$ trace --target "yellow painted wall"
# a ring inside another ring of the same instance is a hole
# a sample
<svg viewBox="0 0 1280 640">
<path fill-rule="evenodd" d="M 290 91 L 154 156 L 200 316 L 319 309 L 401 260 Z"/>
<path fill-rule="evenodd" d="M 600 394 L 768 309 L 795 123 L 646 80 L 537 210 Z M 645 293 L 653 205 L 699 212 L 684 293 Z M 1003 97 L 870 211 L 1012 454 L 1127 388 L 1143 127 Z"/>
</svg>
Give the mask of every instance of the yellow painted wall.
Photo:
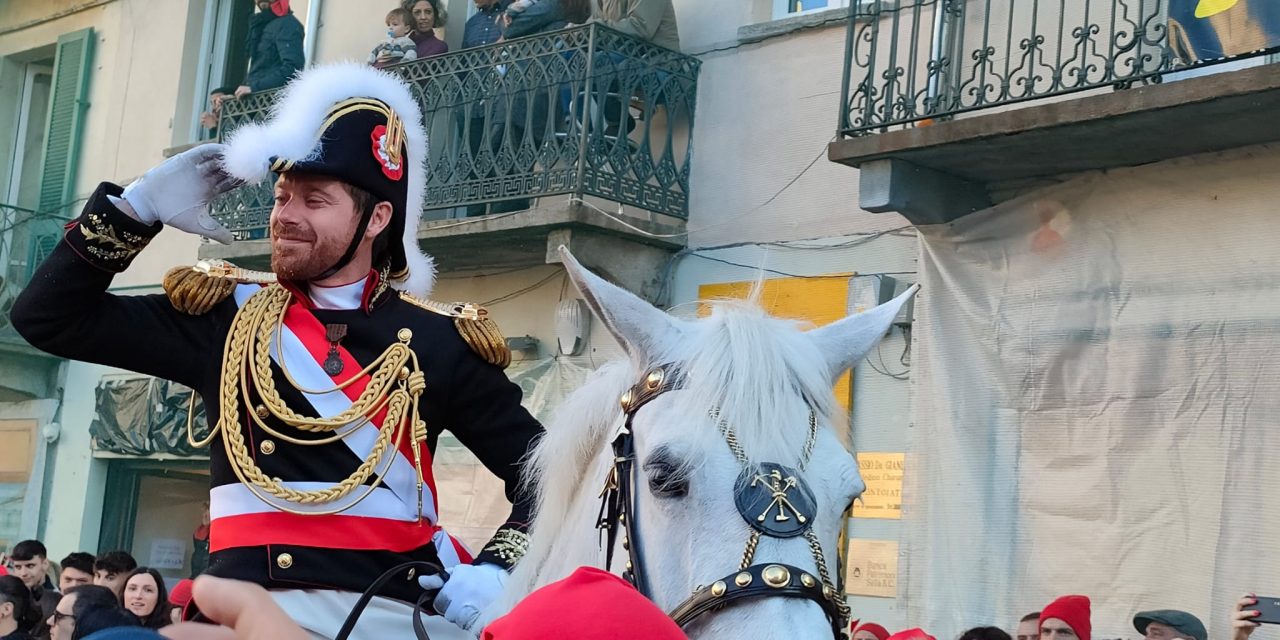
<svg viewBox="0 0 1280 640">
<path fill-rule="evenodd" d="M 826 276 L 799 278 L 782 278 L 766 280 L 761 283 L 759 302 L 770 314 L 781 317 L 812 322 L 816 326 L 821 326 L 847 316 L 848 285 L 851 274 L 835 274 Z M 703 300 L 724 299 L 747 299 L 756 283 L 752 281 L 705 284 L 699 287 L 699 298 Z M 834 389 L 837 399 L 847 411 L 851 405 L 852 389 L 850 376 L 847 372 L 840 377 Z"/>
</svg>

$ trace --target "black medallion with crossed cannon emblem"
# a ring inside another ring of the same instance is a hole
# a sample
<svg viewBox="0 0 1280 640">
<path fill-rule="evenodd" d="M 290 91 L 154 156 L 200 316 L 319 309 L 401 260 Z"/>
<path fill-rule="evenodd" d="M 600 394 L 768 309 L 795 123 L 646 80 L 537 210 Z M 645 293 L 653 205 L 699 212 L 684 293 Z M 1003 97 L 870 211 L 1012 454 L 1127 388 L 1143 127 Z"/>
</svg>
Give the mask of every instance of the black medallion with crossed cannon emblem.
<svg viewBox="0 0 1280 640">
<path fill-rule="evenodd" d="M 741 516 L 753 528 L 770 537 L 785 538 L 801 535 L 810 528 L 816 513 L 816 501 L 814 495 L 796 471 L 785 466 L 767 462 L 747 469 L 738 478 L 735 484 L 735 502 Z"/>
</svg>

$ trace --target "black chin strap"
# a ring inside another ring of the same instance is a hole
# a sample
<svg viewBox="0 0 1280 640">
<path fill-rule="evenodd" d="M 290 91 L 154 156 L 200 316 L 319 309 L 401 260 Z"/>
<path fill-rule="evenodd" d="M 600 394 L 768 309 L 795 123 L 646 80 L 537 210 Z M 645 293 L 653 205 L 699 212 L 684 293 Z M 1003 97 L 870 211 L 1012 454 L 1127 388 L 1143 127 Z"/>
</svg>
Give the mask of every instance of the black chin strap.
<svg viewBox="0 0 1280 640">
<path fill-rule="evenodd" d="M 358 249 L 359 245 L 365 234 L 371 221 L 372 214 L 377 205 L 363 212 L 356 230 L 346 251 L 336 264 L 314 278 L 314 280 L 323 280 L 332 276 L 349 264 L 354 255 Z"/>
</svg>

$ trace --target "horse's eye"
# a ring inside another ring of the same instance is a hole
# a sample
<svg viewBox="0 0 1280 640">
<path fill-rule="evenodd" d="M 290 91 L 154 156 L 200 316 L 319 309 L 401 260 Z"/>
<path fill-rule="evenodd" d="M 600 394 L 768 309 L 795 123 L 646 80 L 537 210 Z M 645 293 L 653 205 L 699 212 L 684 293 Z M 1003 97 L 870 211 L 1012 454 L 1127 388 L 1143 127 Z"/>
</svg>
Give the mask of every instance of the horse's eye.
<svg viewBox="0 0 1280 640">
<path fill-rule="evenodd" d="M 668 451 L 663 448 L 654 453 L 644 465 L 644 469 L 647 476 L 650 490 L 657 497 L 675 498 L 687 495 L 689 486 L 687 471 L 683 469 Z"/>
</svg>

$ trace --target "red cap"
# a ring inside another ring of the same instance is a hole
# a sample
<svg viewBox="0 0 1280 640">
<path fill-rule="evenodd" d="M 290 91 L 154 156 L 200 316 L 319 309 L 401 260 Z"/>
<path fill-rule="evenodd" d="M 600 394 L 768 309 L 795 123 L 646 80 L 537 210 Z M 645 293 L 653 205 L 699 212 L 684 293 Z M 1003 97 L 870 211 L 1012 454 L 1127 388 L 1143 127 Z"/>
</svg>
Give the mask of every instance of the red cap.
<svg viewBox="0 0 1280 640">
<path fill-rule="evenodd" d="M 1048 619 L 1055 618 L 1063 621 L 1074 631 L 1079 640 L 1091 640 L 1091 610 L 1089 597 L 1081 595 L 1066 595 L 1055 600 L 1042 610 L 1039 620 L 1040 627 Z"/>
<path fill-rule="evenodd" d="M 0 577 L 9 575 L 7 570 L 1 563 L 0 566 Z"/>
<path fill-rule="evenodd" d="M 168 597 L 170 604 L 181 609 L 185 607 L 192 599 L 192 594 L 193 580 L 189 579 L 181 579 L 169 593 Z"/>
<path fill-rule="evenodd" d="M 919 628 L 912 628 L 903 630 L 888 636 L 887 640 L 936 640 L 935 638 Z"/>
<path fill-rule="evenodd" d="M 890 633 L 882 626 L 878 624 L 870 622 L 862 623 L 855 627 L 851 636 L 861 631 L 865 631 L 871 633 L 879 640 L 888 640 L 890 637 Z"/>
<path fill-rule="evenodd" d="M 582 567 L 565 579 L 534 591 L 508 614 L 494 621 L 483 630 L 480 640 L 535 640 L 569 638 L 577 640 L 617 640 L 635 638 L 651 640 L 687 640 L 686 636 L 670 618 L 630 585 L 613 574 L 591 567 Z"/>
</svg>

